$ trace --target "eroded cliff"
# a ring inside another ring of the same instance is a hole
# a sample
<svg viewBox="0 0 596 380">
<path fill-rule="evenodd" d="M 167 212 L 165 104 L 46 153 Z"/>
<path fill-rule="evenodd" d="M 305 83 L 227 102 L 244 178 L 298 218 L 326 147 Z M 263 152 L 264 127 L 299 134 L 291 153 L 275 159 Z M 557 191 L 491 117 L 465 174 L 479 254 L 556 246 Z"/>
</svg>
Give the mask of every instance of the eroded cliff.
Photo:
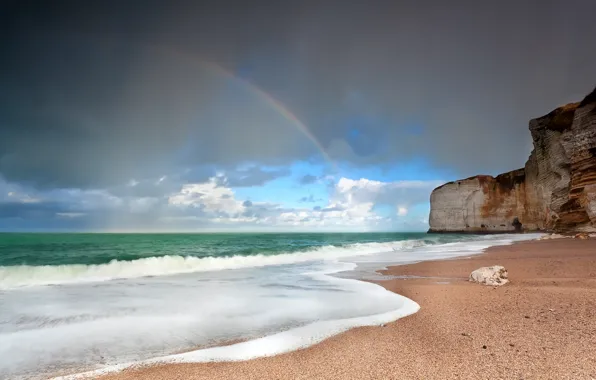
<svg viewBox="0 0 596 380">
<path fill-rule="evenodd" d="M 442 185 L 431 193 L 430 232 L 486 232 L 490 233 L 524 231 L 553 230 L 566 232 L 577 231 L 596 231 L 596 89 L 581 102 L 569 104 L 558 108 L 544 116 L 530 121 L 529 126 L 534 148 L 524 168 L 505 173 L 496 177 L 480 175 Z"/>
</svg>

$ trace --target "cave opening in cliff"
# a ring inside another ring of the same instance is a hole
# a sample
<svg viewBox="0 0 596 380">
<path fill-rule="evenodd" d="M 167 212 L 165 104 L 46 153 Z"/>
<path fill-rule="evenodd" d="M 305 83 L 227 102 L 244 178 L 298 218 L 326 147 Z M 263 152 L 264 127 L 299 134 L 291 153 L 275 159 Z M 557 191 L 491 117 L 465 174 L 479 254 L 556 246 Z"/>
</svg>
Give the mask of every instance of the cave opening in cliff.
<svg viewBox="0 0 596 380">
<path fill-rule="evenodd" d="M 522 224 L 519 220 L 518 217 L 515 217 L 513 220 L 512 225 L 515 229 L 516 232 L 521 232 L 522 230 Z"/>
</svg>

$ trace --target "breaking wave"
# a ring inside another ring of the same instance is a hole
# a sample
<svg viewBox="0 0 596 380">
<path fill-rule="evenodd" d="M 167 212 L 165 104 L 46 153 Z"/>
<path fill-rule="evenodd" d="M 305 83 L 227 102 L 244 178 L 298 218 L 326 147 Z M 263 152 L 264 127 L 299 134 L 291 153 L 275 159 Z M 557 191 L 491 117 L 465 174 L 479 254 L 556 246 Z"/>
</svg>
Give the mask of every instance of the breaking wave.
<svg viewBox="0 0 596 380">
<path fill-rule="evenodd" d="M 107 263 L 87 265 L 83 264 L 53 265 L 34 266 L 26 265 L 6 266 L 0 267 L 0 289 L 7 289 L 26 286 L 53 285 L 71 283 L 104 281 L 119 279 L 133 278 L 235 269 L 289 264 L 321 260 L 335 260 L 347 257 L 402 250 L 423 246 L 429 243 L 422 240 L 405 240 L 385 243 L 359 243 L 343 246 L 323 246 L 307 251 L 266 255 L 261 254 L 245 256 L 209 257 L 203 257 L 172 255 L 142 258 L 130 261 L 113 260 Z"/>
</svg>

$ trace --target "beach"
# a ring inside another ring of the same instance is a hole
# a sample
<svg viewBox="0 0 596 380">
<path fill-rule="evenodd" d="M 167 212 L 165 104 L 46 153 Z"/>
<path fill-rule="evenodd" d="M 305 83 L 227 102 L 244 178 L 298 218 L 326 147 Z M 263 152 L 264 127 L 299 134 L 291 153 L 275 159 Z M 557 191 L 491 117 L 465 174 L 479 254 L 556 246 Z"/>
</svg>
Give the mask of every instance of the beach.
<svg viewBox="0 0 596 380">
<path fill-rule="evenodd" d="M 390 267 L 381 273 L 393 276 L 418 276 L 423 278 L 395 278 L 378 283 L 382 286 L 417 302 L 422 308 L 416 313 L 383 326 L 356 328 L 328 339 L 319 344 L 286 354 L 247 361 L 197 364 L 172 364 L 127 370 L 103 376 L 104 380 L 129 379 L 429 379 L 596 379 L 596 240 L 557 239 L 551 240 L 518 242 L 512 245 L 491 247 L 484 254 L 461 258 Z M 497 288 L 471 283 L 467 280 L 470 272 L 478 267 L 501 264 L 508 269 L 510 284 Z"/>
<path fill-rule="evenodd" d="M 393 232 L 389 233 L 191 234 L 0 234 L 0 303 L 3 307 L 0 332 L 0 378 L 45 379 L 52 376 L 97 371 L 87 375 L 93 378 L 110 371 L 142 365 L 241 361 L 282 354 L 309 347 L 352 328 L 385 324 L 416 312 L 419 308 L 418 303 L 369 281 L 384 278 L 375 271 L 386 266 L 480 254 L 486 248 L 534 238 L 540 235 L 458 235 Z"/>
</svg>

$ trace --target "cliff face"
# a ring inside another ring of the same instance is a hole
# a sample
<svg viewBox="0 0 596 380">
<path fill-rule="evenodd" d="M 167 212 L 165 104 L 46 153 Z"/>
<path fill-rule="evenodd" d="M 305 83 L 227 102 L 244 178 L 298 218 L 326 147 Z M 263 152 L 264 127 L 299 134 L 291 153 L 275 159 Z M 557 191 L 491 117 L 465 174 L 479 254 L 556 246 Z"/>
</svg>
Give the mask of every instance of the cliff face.
<svg viewBox="0 0 596 380">
<path fill-rule="evenodd" d="M 545 116 L 529 121 L 534 148 L 524 168 L 502 174 L 496 177 L 481 175 L 448 183 L 437 188 L 431 193 L 430 232 L 486 232 L 490 233 L 545 230 L 555 230 L 564 232 L 579 231 L 596 231 L 596 89 L 580 103 L 575 103 L 560 107 Z"/>
<path fill-rule="evenodd" d="M 437 232 L 514 232 L 520 228 L 519 222 L 523 223 L 526 202 L 525 169 L 521 169 L 502 174 L 496 177 L 482 175 L 448 183 L 434 190 L 431 195 L 431 210 L 429 219 L 432 231 Z"/>
</svg>

